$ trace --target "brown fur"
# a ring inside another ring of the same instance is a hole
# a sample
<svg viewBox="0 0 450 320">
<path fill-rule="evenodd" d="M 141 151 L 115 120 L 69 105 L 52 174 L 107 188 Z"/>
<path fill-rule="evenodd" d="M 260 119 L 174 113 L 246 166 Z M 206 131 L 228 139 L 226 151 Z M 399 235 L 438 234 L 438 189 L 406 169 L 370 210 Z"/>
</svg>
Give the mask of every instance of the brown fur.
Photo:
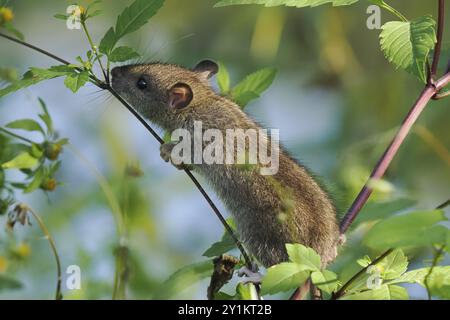
<svg viewBox="0 0 450 320">
<path fill-rule="evenodd" d="M 279 167 L 278 173 L 272 176 L 263 176 L 257 169 L 245 170 L 235 165 L 203 164 L 193 165 L 194 170 L 204 176 L 220 197 L 235 219 L 241 240 L 253 255 L 266 267 L 287 260 L 285 243 L 300 243 L 313 248 L 320 254 L 324 265 L 335 259 L 339 236 L 335 209 L 328 195 L 311 176 L 304 167 L 296 163 L 284 150 L 280 150 Z M 169 132 L 179 128 L 185 128 L 192 131 L 194 119 L 202 121 L 204 130 L 211 128 L 221 130 L 224 134 L 226 129 L 240 128 L 245 130 L 250 128 L 259 129 L 258 125 L 252 120 L 232 101 L 215 93 L 206 79 L 211 75 L 205 70 L 189 70 L 175 65 L 155 63 L 151 64 L 118 67 L 113 70 L 113 88 L 145 117 Z M 193 98 L 189 106 L 180 111 L 168 109 L 169 89 L 179 82 L 189 85 L 192 90 Z M 140 77 L 145 78 L 149 86 L 146 90 L 140 90 L 135 86 Z"/>
</svg>

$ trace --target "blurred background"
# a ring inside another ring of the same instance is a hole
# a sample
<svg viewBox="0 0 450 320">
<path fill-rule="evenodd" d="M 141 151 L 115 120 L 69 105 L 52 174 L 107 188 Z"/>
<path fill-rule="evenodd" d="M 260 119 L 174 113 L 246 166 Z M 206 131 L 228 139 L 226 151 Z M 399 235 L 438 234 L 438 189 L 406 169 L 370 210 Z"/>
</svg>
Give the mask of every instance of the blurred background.
<svg viewBox="0 0 450 320">
<path fill-rule="evenodd" d="M 350 7 L 336 8 L 326 5 L 315 8 L 298 9 L 279 7 L 248 6 L 213 8 L 215 1 L 195 0 L 185 1 L 167 0 L 162 10 L 141 30 L 126 37 L 122 42 L 136 49 L 149 61 L 165 61 L 190 67 L 206 57 L 220 61 L 228 68 L 234 84 L 251 72 L 267 67 L 274 67 L 279 71 L 273 85 L 258 99 L 245 108 L 251 116 L 268 127 L 280 129 L 280 138 L 288 150 L 321 178 L 332 192 L 342 213 L 349 206 L 424 85 L 411 76 L 390 66 L 379 49 L 379 31 L 366 29 L 367 2 L 363 1 Z M 19 118 L 35 118 L 39 110 L 37 96 L 45 100 L 61 136 L 70 138 L 70 144 L 64 151 L 61 170 L 57 177 L 63 185 L 47 196 L 42 192 L 16 196 L 41 214 L 56 242 L 64 270 L 71 265 L 81 266 L 83 289 L 71 291 L 63 287 L 64 299 L 111 299 L 116 268 L 120 255 L 126 263 L 126 287 L 121 298 L 205 298 L 208 280 L 165 283 L 168 277 L 183 266 L 206 260 L 201 254 L 222 235 L 224 229 L 187 176 L 160 160 L 158 144 L 134 118 L 113 98 L 89 84 L 74 95 L 66 89 L 61 78 L 48 81 L 0 99 L 0 126 Z M 450 197 L 450 149 L 449 101 L 431 103 L 393 162 L 386 177 L 391 187 L 374 195 L 373 202 L 401 196 L 415 199 L 415 208 L 432 209 Z M 53 298 L 56 279 L 54 261 L 47 242 L 34 222 L 32 227 L 18 227 L 11 236 L 0 230 L 0 272 L 19 280 L 23 287 L 15 290 L 0 290 L 0 299 L 35 298 Z M 74 1 L 46 0 L 13 0 L 8 3 L 15 13 L 14 25 L 25 35 L 26 40 L 71 61 L 89 49 L 82 31 L 68 30 L 63 22 L 52 17 L 63 12 Z M 29 66 L 46 67 L 56 64 L 46 57 L 0 38 L 0 67 L 14 67 L 22 74 Z M 104 0 L 99 7 L 105 12 L 87 23 L 97 44 L 129 1 Z M 391 3 L 409 18 L 436 13 L 436 1 L 393 1 Z M 337 269 L 354 257 L 377 254 L 358 244 L 359 233 L 354 231 L 345 250 L 333 268 Z M 429 251 L 412 251 L 409 256 L 418 266 L 431 257 Z M 144 176 L 135 178 L 125 175 L 126 166 L 139 164 Z M 425 290 L 411 285 L 411 298 L 424 298 Z M 382 22 L 396 19 L 382 11 Z M 126 218 L 117 220 L 117 205 Z M 209 191 L 222 211 L 226 212 L 219 200 Z M 2 231 L 5 223 L 4 216 L 0 221 Z M 91 1 L 79 1 L 84 6 Z"/>
</svg>

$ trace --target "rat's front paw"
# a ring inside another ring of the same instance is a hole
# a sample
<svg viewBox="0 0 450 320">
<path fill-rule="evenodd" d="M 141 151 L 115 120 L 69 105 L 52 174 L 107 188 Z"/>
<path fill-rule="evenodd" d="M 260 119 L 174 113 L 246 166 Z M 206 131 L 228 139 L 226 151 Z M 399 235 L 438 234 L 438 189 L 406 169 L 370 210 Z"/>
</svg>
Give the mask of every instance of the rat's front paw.
<svg viewBox="0 0 450 320">
<path fill-rule="evenodd" d="M 193 168 L 191 164 L 179 163 L 175 163 L 173 160 L 172 155 L 172 151 L 176 144 L 177 143 L 165 143 L 160 146 L 160 155 L 162 159 L 166 162 L 171 162 L 177 169 L 181 170 L 185 170 L 185 169 L 189 170 L 193 170 Z"/>
<path fill-rule="evenodd" d="M 165 143 L 160 145 L 160 155 L 162 159 L 166 162 L 169 162 L 171 159 L 171 154 L 173 149 L 175 145 L 174 143 Z"/>
</svg>

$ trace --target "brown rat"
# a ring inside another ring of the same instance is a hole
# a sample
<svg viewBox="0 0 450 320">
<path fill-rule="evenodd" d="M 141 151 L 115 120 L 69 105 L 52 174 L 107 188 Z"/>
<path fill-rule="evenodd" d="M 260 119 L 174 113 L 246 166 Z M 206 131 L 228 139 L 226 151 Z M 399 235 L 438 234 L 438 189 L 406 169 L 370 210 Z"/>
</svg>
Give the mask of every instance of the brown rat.
<svg viewBox="0 0 450 320">
<path fill-rule="evenodd" d="M 237 230 L 241 240 L 249 250 L 263 265 L 267 267 L 287 260 L 285 243 L 299 243 L 312 248 L 321 255 L 324 266 L 336 258 L 338 244 L 341 242 L 335 208 L 330 198 L 304 167 L 291 158 L 286 151 L 280 148 L 278 170 L 274 175 L 264 175 L 257 169 L 263 165 L 248 169 L 238 165 L 228 164 L 189 164 L 189 168 L 193 169 L 205 178 L 222 200 L 236 221 Z M 202 121 L 202 130 L 217 129 L 225 134 L 227 129 L 261 129 L 258 125 L 243 112 L 233 101 L 216 93 L 207 80 L 218 71 L 218 67 L 214 62 L 207 60 L 201 62 L 192 70 L 175 65 L 158 63 L 130 65 L 117 67 L 112 70 L 112 87 L 142 115 L 169 133 L 181 127 L 194 134 L 194 121 Z M 167 161 L 171 160 L 171 152 L 174 147 L 173 142 L 161 145 L 161 155 Z M 269 138 L 265 135 L 264 140 L 270 145 Z"/>
</svg>

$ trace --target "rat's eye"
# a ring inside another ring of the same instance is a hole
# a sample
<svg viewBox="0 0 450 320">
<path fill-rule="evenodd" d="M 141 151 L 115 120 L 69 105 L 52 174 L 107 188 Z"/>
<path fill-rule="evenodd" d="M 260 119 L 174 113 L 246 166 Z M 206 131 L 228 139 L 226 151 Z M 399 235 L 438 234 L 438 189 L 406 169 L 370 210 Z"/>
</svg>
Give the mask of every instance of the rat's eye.
<svg viewBox="0 0 450 320">
<path fill-rule="evenodd" d="M 139 78 L 139 79 L 136 84 L 139 89 L 143 90 L 147 88 L 148 84 L 146 80 L 143 77 Z"/>
</svg>

